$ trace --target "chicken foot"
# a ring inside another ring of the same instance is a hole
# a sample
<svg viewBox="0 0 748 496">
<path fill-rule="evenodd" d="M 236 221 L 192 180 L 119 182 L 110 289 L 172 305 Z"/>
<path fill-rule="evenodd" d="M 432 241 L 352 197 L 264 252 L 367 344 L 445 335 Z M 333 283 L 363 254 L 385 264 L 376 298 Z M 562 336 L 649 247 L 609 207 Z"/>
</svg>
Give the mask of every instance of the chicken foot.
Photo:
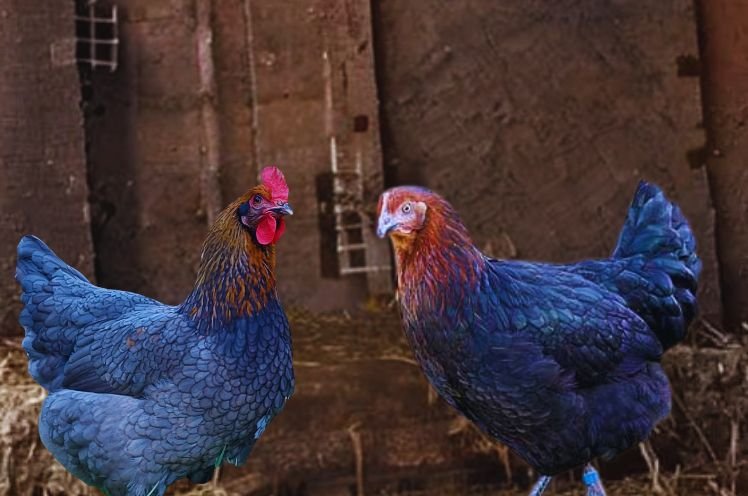
<svg viewBox="0 0 748 496">
<path fill-rule="evenodd" d="M 544 475 L 540 477 L 534 486 L 529 496 L 541 496 L 549 485 L 553 477 Z"/>
<path fill-rule="evenodd" d="M 587 488 L 587 496 L 607 496 L 598 473 L 596 469 L 589 463 L 585 468 L 583 474 L 582 479 Z"/>
</svg>

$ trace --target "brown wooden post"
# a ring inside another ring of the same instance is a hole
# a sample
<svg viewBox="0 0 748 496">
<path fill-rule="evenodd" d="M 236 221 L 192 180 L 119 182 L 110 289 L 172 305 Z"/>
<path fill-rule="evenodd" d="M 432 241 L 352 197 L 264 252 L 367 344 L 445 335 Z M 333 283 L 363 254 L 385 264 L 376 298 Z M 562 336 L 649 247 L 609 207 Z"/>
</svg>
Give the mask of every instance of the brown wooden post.
<svg viewBox="0 0 748 496">
<path fill-rule="evenodd" d="M 244 0 L 241 11 L 246 22 L 246 82 L 250 95 L 244 95 L 242 100 L 251 104 L 251 140 L 258 166 L 274 164 L 283 169 L 291 189 L 290 199 L 295 212 L 283 241 L 278 246 L 278 272 L 279 290 L 286 304 L 323 310 L 357 306 L 371 293 L 389 292 L 389 249 L 387 243 L 374 237 L 367 218 L 360 239 L 351 243 L 365 244 L 366 266 L 356 266 L 353 271 L 335 277 L 324 274 L 322 257 L 326 255 L 328 234 L 320 228 L 320 210 L 326 201 L 315 184 L 337 172 L 348 178 L 353 171 L 362 181 L 363 194 L 356 198 L 362 218 L 374 210 L 376 199 L 383 186 L 378 113 L 371 35 L 370 1 L 366 0 L 292 0 L 282 3 L 272 0 Z M 218 44 L 229 39 L 227 18 L 216 26 Z M 357 197 L 354 179 L 338 189 Z M 216 51 L 217 62 L 230 56 L 228 50 Z M 385 270 L 369 271 L 369 267 L 381 267 Z"/>
<path fill-rule="evenodd" d="M 213 7 L 212 0 L 199 0 L 196 4 L 196 28 L 197 62 L 199 74 L 199 94 L 201 101 L 201 119 L 203 131 L 201 153 L 203 157 L 200 174 L 200 191 L 208 225 L 212 225 L 216 218 L 223 208 L 223 203 L 220 186 L 220 138 L 219 121 L 216 108 L 217 88 L 213 55 L 213 33 L 211 22 Z"/>
<path fill-rule="evenodd" d="M 728 326 L 736 329 L 748 320 L 748 55 L 748 0 L 699 0 L 698 4 L 700 11 L 701 42 L 703 66 L 704 111 L 709 143 L 708 171 L 716 214 L 716 228 L 718 257 L 720 262 L 725 321 Z"/>
<path fill-rule="evenodd" d="M 348 50 L 344 65 L 344 74 L 352 83 L 345 84 L 345 106 L 348 110 L 348 126 L 354 131 L 350 136 L 351 153 L 361 164 L 364 186 L 362 215 L 368 226 L 363 229 L 363 240 L 366 245 L 367 284 L 370 295 L 391 294 L 393 287 L 389 242 L 378 239 L 373 228 L 376 224 L 375 207 L 379 195 L 384 188 L 384 174 L 380 136 L 379 105 L 377 94 L 372 37 L 371 4 L 369 0 L 349 1 L 345 2 L 345 24 L 341 18 L 340 26 L 346 26 Z"/>
</svg>

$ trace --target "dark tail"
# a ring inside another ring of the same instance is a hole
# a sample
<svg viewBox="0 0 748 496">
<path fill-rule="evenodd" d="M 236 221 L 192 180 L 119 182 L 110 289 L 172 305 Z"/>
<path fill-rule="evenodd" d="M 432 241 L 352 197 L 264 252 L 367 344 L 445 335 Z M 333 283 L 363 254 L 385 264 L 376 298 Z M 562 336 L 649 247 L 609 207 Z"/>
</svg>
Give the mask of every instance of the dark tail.
<svg viewBox="0 0 748 496">
<path fill-rule="evenodd" d="M 638 186 L 621 232 L 613 257 L 619 259 L 630 259 L 627 269 L 633 272 L 631 282 L 644 277 L 648 285 L 632 284 L 627 295 L 629 302 L 657 334 L 664 347 L 669 348 L 684 338 L 689 324 L 697 312 L 696 292 L 698 279 L 701 269 L 701 262 L 696 252 L 696 240 L 687 221 L 677 205 L 669 201 L 657 186 L 642 181 Z"/>
</svg>

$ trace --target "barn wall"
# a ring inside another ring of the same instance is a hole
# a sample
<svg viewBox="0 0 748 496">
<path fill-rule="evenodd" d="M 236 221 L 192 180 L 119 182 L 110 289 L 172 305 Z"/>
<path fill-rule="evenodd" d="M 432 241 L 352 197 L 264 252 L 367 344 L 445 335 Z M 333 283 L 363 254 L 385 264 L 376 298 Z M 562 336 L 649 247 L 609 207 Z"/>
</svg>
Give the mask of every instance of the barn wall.
<svg viewBox="0 0 748 496">
<path fill-rule="evenodd" d="M 481 247 L 494 254 L 563 261 L 609 252 L 636 181 L 643 177 L 658 182 L 682 204 L 697 229 L 706 265 L 702 303 L 709 317 L 719 320 L 720 301 L 713 241 L 713 211 L 704 176 L 694 16 L 690 1 L 668 0 L 642 13 L 624 3 L 585 4 L 571 1 L 551 9 L 543 2 L 491 3 L 373 2 L 389 183 L 420 182 L 443 192 L 460 208 Z M 363 138 L 364 155 L 370 158 L 369 201 L 377 194 L 378 149 L 376 95 L 367 64 L 371 57 L 367 1 L 299 0 L 294 9 L 256 0 L 248 17 L 245 0 L 225 0 L 212 16 L 220 124 L 221 192 L 226 203 L 252 183 L 260 164 L 276 163 L 288 170 L 296 213 L 279 251 L 281 291 L 287 302 L 319 309 L 356 306 L 366 295 L 364 278 L 326 279 L 322 274 L 316 179 L 329 170 L 329 129 L 325 129 L 323 49 L 331 52 L 334 127 L 340 138 L 341 160 L 351 160 L 363 139 L 351 132 L 353 115 L 369 115 L 369 131 Z M 122 3 L 122 65 L 116 73 L 96 72 L 88 88 L 94 96 L 86 102 L 93 224 L 100 280 L 104 285 L 144 292 L 170 302 L 180 301 L 191 285 L 206 225 L 197 178 L 204 156 L 196 55 L 194 2 L 179 0 L 158 3 L 130 0 Z M 10 14 L 4 36 L 2 88 L 4 202 L 11 206 L 1 218 L 4 271 L 12 270 L 15 240 L 21 232 L 35 231 L 89 273 L 92 257 L 88 244 L 85 173 L 82 168 L 78 83 L 70 55 L 72 14 L 29 2 L 4 6 Z M 706 46 L 708 70 L 715 74 L 706 87 L 709 122 L 728 130 L 712 136 L 711 179 L 722 227 L 719 234 L 725 293 L 732 325 L 744 319 L 744 258 L 739 119 L 740 92 L 729 90 L 740 74 L 720 44 L 731 42 L 716 29 Z M 52 224 L 34 207 L 38 193 L 65 217 Z M 2 296 L 7 300 L 15 294 L 14 284 L 5 284 Z"/>
<path fill-rule="evenodd" d="M 140 292 L 176 304 L 186 295 L 192 284 L 206 225 L 199 188 L 202 140 L 194 32 L 194 13 L 190 2 L 174 1 L 165 2 L 130 1 L 120 9 L 120 64 L 116 72 L 96 71 L 85 81 L 89 98 L 86 104 L 88 154 L 92 193 L 92 227 L 97 256 L 97 273 L 103 286 Z"/>
<path fill-rule="evenodd" d="M 706 266 L 703 302 L 709 316 L 720 316 L 713 243 L 713 213 L 701 160 L 703 143 L 697 83 L 692 65 L 697 53 L 689 2 L 666 0 L 643 12 L 620 2 L 555 2 L 519 2 L 424 2 L 375 2 L 389 183 L 418 182 L 442 191 L 462 211 L 481 248 L 498 255 L 561 261 L 609 253 L 637 179 L 654 179 L 683 204 L 698 231 Z M 378 149 L 374 91 L 366 67 L 370 53 L 366 2 L 253 0 L 249 18 L 243 0 L 224 0 L 213 16 L 221 156 L 221 194 L 226 202 L 253 183 L 259 165 L 276 162 L 288 172 L 295 212 L 279 251 L 281 291 L 287 302 L 320 308 L 356 305 L 364 295 L 364 281 L 321 278 L 316 179 L 330 169 L 321 50 L 330 49 L 334 127 L 340 138 L 341 160 L 350 160 L 360 146 L 375 171 Z M 458 423 L 444 403 L 433 403 L 422 374 L 412 364 L 396 318 L 305 322 L 303 315 L 293 319 L 299 390 L 243 469 L 226 468 L 221 483 L 238 494 L 257 490 L 305 494 L 350 494 L 357 482 L 355 466 L 361 463 L 368 492 L 433 492 L 452 482 L 460 489 L 479 481 L 504 482 L 498 453 Z M 207 223 L 198 178 L 206 156 L 195 45 L 195 1 L 123 1 L 122 66 L 114 75 L 96 71 L 85 86 L 94 235 L 100 282 L 177 302 L 190 287 Z M 13 12 L 9 29 L 0 30 L 0 79 L 0 316 L 15 333 L 15 307 L 6 305 L 18 292 L 11 281 L 15 242 L 23 232 L 37 232 L 88 275 L 92 273 L 78 87 L 74 66 L 63 55 L 73 18 L 42 3 L 0 0 L 0 12 Z M 736 147 L 728 174 L 713 168 L 725 191 L 732 192 L 730 181 L 739 179 Z M 352 135 L 351 116 L 369 115 L 369 134 Z M 618 466 L 644 471 L 635 450 Z M 370 201 L 380 181 L 372 171 Z M 522 467 L 517 485 L 530 484 Z"/>
<path fill-rule="evenodd" d="M 324 250 L 336 250 L 323 236 L 333 239 L 334 233 L 320 230 L 319 212 L 332 198 L 321 195 L 320 180 L 331 172 L 330 136 L 336 137 L 338 167 L 352 169 L 357 156 L 361 158 L 368 203 L 374 204 L 383 184 L 376 93 L 373 64 L 369 2 L 360 0 L 296 0 L 284 2 L 273 0 L 252 0 L 250 8 L 253 44 L 248 48 L 253 54 L 256 82 L 257 163 L 281 165 L 287 172 L 294 215 L 288 222 L 287 235 L 278 247 L 278 270 L 279 290 L 288 303 L 318 310 L 355 307 L 367 297 L 367 282 L 365 276 L 357 275 L 338 278 L 323 276 L 322 256 Z M 363 132 L 354 132 L 354 118 L 364 115 L 369 125 Z M 386 245 L 377 243 L 375 249 L 383 249 L 388 257 Z"/>
<path fill-rule="evenodd" d="M 90 237 L 82 121 L 79 108 L 80 94 L 77 72 L 73 57 L 74 39 L 73 4 L 66 3 L 67 8 L 41 0 L 24 1 L 0 0 L 0 129 L 0 334 L 16 335 L 21 332 L 16 322 L 18 307 L 18 289 L 13 280 L 16 244 L 23 234 L 32 233 L 41 237 L 67 261 L 88 275 L 92 275 L 93 257 Z"/>
<path fill-rule="evenodd" d="M 714 214 L 702 160 L 705 135 L 702 127 L 698 73 L 693 67 L 698 58 L 694 12 L 691 0 L 652 1 L 644 10 L 634 2 L 527 1 L 479 2 L 376 2 L 376 35 L 386 172 L 390 183 L 421 183 L 443 193 L 462 214 L 478 245 L 497 255 L 562 262 L 611 253 L 633 191 L 641 178 L 657 183 L 681 205 L 695 228 L 705 264 L 700 300 L 707 316 L 718 322 L 721 310 L 714 242 Z"/>
<path fill-rule="evenodd" d="M 218 154 L 220 158 L 220 190 L 224 205 L 256 184 L 257 171 L 264 165 L 278 165 L 285 172 L 291 191 L 290 202 L 295 212 L 278 247 L 278 288 L 285 303 L 320 310 L 355 306 L 365 299 L 367 287 L 365 277 L 323 278 L 317 177 L 330 171 L 329 133 L 338 133 L 339 161 L 351 161 L 356 149 L 362 149 L 369 187 L 377 192 L 382 184 L 368 3 L 345 0 L 296 0 L 292 2 L 225 0 L 210 15 L 217 91 L 211 99 L 218 117 Z M 155 3 L 144 0 L 121 1 L 121 67 L 115 74 L 95 73 L 91 82 L 92 97 L 87 117 L 94 214 L 93 234 L 99 256 L 97 270 L 103 285 L 136 291 L 173 303 L 180 301 L 191 287 L 207 227 L 199 178 L 210 144 L 204 132 L 196 42 L 196 1 L 182 0 Z M 329 112 L 326 108 L 323 52 L 328 51 L 332 67 L 329 82 L 334 97 Z M 356 137 L 351 131 L 354 115 L 369 115 L 369 131 Z"/>
</svg>

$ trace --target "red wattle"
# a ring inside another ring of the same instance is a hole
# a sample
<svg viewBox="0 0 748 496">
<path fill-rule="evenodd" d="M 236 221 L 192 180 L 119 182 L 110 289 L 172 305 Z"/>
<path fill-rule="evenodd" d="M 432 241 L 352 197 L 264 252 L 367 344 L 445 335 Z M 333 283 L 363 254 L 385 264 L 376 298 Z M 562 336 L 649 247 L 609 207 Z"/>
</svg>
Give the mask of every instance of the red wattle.
<svg viewBox="0 0 748 496">
<path fill-rule="evenodd" d="M 277 242 L 285 231 L 285 221 L 282 217 L 278 222 L 275 234 L 273 239 L 273 243 L 277 243 Z"/>
<path fill-rule="evenodd" d="M 276 235 L 276 219 L 271 215 L 265 215 L 259 222 L 256 229 L 256 237 L 259 244 L 267 245 L 273 242 Z"/>
</svg>

